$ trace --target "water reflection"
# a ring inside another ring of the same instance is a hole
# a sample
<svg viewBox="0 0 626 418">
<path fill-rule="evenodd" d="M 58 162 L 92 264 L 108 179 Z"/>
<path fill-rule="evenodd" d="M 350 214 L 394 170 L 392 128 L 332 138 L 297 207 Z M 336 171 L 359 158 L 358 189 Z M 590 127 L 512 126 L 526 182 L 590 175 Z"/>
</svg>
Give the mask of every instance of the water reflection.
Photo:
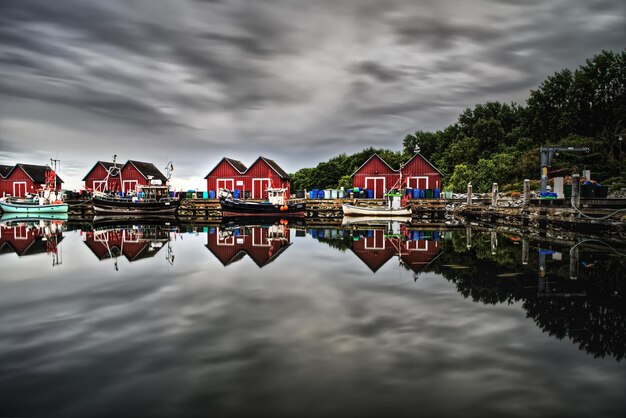
<svg viewBox="0 0 626 418">
<path fill-rule="evenodd" d="M 53 255 L 53 266 L 61 263 L 61 259 L 59 251 L 59 245 L 63 238 L 63 234 L 65 223 L 62 221 L 58 221 L 34 218 L 30 219 L 6 218 L 0 222 L 0 255 L 4 254 L 15 253 L 20 257 L 44 253 Z"/>
<path fill-rule="evenodd" d="M 175 259 L 171 243 L 173 235 L 179 233 L 178 228 L 167 225 L 126 225 L 113 227 L 97 227 L 85 232 L 82 240 L 98 260 L 114 259 L 115 271 L 119 270 L 117 258 L 123 256 L 130 262 L 155 257 L 163 248 L 167 248 L 165 257 L 169 264 L 173 264 Z"/>
<path fill-rule="evenodd" d="M 623 243 L 602 244 L 570 236 L 560 239 L 484 229 L 420 229 L 395 224 L 316 227 L 278 222 L 274 224 L 171 225 L 163 224 L 88 225 L 41 223 L 27 225 L 40 231 L 42 242 L 57 230 L 57 253 L 64 250 L 64 264 L 53 268 L 40 262 L 50 255 L 43 252 L 27 257 L 1 255 L 0 297 L 0 416 L 166 416 L 247 415 L 298 416 L 414 416 L 416 410 L 427 416 L 471 415 L 556 416 L 622 416 L 624 409 L 626 311 L 623 303 L 625 256 Z M 3 225 L 1 238 L 26 235 L 23 225 Z M 111 274 L 118 259 L 119 272 Z"/>
<path fill-rule="evenodd" d="M 290 246 L 290 230 L 287 224 L 283 223 L 277 224 L 253 225 L 240 225 L 226 224 L 208 229 L 206 246 L 221 263 L 222 265 L 227 266 L 240 260 L 247 254 L 258 267 L 262 268 L 272 262 Z"/>
</svg>

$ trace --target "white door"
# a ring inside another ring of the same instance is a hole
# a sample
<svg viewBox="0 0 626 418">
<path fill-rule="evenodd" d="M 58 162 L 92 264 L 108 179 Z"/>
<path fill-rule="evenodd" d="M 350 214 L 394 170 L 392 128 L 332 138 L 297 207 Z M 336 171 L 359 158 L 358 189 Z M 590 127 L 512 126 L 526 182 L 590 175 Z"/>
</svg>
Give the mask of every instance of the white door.
<svg viewBox="0 0 626 418">
<path fill-rule="evenodd" d="M 26 182 L 14 182 L 13 185 L 13 196 L 18 197 L 25 197 L 26 195 Z"/>
<path fill-rule="evenodd" d="M 216 184 L 216 188 L 217 188 L 216 192 L 219 192 L 220 189 L 226 189 L 232 191 L 234 190 L 234 179 L 217 179 Z"/>
<path fill-rule="evenodd" d="M 386 177 L 365 177 L 365 188 L 374 190 L 374 198 L 379 199 L 383 198 L 385 193 L 386 185 Z"/>
<path fill-rule="evenodd" d="M 125 194 L 126 193 L 130 191 L 136 191 L 138 187 L 138 181 L 136 180 L 125 180 L 123 181 L 122 190 Z"/>
<path fill-rule="evenodd" d="M 267 199 L 267 190 L 270 184 L 270 178 L 256 178 L 252 180 L 252 199 Z"/>
<path fill-rule="evenodd" d="M 106 191 L 106 181 L 93 181 L 93 187 L 94 191 L 98 191 L 103 192 L 105 189 Z"/>
</svg>

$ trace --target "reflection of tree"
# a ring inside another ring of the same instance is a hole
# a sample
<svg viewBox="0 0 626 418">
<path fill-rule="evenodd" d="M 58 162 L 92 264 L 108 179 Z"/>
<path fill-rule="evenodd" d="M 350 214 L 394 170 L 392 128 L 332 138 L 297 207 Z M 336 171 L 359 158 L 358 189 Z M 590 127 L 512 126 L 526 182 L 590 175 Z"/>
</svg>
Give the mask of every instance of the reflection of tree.
<svg viewBox="0 0 626 418">
<path fill-rule="evenodd" d="M 560 339 L 567 337 L 588 353 L 598 357 L 612 356 L 618 360 L 623 359 L 626 352 L 626 309 L 623 303 L 624 285 L 623 271 L 626 267 L 626 260 L 603 253 L 581 250 L 579 279 L 575 281 L 569 280 L 569 270 L 567 260 L 569 249 L 562 249 L 564 261 L 549 260 L 546 264 L 546 277 L 540 280 L 538 269 L 539 260 L 536 251 L 531 251 L 528 266 L 521 265 L 521 247 L 500 235 L 497 254 L 491 255 L 489 235 L 474 232 L 471 249 L 467 249 L 464 234 L 453 234 L 452 240 L 442 242 L 444 253 L 426 270 L 440 274 L 453 283 L 464 297 L 487 304 L 521 301 L 523 307 L 538 326 L 549 334 Z M 538 286 L 538 281 L 549 284 L 547 293 Z"/>
</svg>

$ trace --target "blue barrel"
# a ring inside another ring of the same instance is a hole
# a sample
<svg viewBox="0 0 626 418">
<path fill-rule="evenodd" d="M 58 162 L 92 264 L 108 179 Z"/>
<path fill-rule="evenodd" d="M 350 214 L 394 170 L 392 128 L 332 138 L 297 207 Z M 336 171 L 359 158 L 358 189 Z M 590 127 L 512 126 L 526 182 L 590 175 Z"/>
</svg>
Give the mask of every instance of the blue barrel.
<svg viewBox="0 0 626 418">
<path fill-rule="evenodd" d="M 202 192 L 202 198 L 204 199 L 208 199 L 209 197 L 209 193 L 205 191 L 206 192 Z"/>
<path fill-rule="evenodd" d="M 322 238 L 323 240 L 324 236 L 324 231 L 323 229 L 319 229 L 317 234 L 318 238 Z M 322 192 L 323 194 L 323 191 Z"/>
<path fill-rule="evenodd" d="M 412 230 L 412 240 L 415 241 L 419 240 L 419 231 L 414 230 L 413 232 Z"/>
<path fill-rule="evenodd" d="M 433 196 L 435 199 L 439 199 L 440 197 L 440 193 L 441 193 L 439 188 L 435 188 L 433 192 Z"/>
<path fill-rule="evenodd" d="M 372 189 L 368 189 L 367 192 L 367 198 L 372 199 L 374 198 L 374 190 Z"/>
<path fill-rule="evenodd" d="M 236 236 L 240 236 L 240 230 L 239 228 L 235 228 L 233 231 L 233 236 L 238 237 Z"/>
<path fill-rule="evenodd" d="M 412 190 L 413 194 L 413 199 L 418 199 L 420 195 L 420 189 L 416 188 Z"/>
<path fill-rule="evenodd" d="M 437 241 L 440 240 L 440 236 L 439 231 L 434 231 L 433 234 L 433 240 Z"/>
<path fill-rule="evenodd" d="M 367 230 L 367 236 L 368 238 L 372 238 L 374 235 L 374 231 L 372 230 Z"/>
<path fill-rule="evenodd" d="M 215 234 L 216 232 L 216 228 L 214 227 L 209 227 L 209 234 Z"/>
<path fill-rule="evenodd" d="M 209 193 L 209 198 L 211 199 L 215 199 L 216 197 L 216 192 L 214 190 L 210 190 Z"/>
<path fill-rule="evenodd" d="M 173 198 L 175 197 L 175 192 L 173 191 L 170 192 L 170 197 Z"/>
<path fill-rule="evenodd" d="M 324 190 L 319 190 L 317 195 L 318 199 L 324 199 L 325 197 L 325 195 Z"/>
<path fill-rule="evenodd" d="M 413 193 L 413 189 L 411 188 L 407 188 L 405 191 L 405 195 L 409 197 L 410 198 L 411 198 Z"/>
<path fill-rule="evenodd" d="M 425 190 L 421 189 L 420 190 L 419 197 L 421 198 L 425 198 Z"/>
<path fill-rule="evenodd" d="M 239 199 L 241 194 L 241 191 L 239 189 L 235 189 L 233 193 L 233 197 L 236 199 Z"/>
</svg>

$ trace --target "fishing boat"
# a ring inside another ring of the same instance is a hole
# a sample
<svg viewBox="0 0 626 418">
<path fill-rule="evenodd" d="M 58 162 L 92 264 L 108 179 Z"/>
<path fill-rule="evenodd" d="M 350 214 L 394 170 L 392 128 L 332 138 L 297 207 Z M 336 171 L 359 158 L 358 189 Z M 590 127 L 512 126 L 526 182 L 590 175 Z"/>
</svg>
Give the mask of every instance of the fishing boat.
<svg viewBox="0 0 626 418">
<path fill-rule="evenodd" d="M 94 192 L 92 199 L 93 206 L 97 215 L 115 216 L 138 215 L 158 216 L 165 215 L 172 215 L 176 213 L 180 203 L 179 199 L 172 197 L 170 190 L 169 181 L 173 167 L 171 162 L 166 166 L 167 176 L 167 181 L 165 185 L 161 184 L 154 184 L 138 186 L 137 190 L 130 192 L 125 195 L 119 193 L 103 192 L 98 191 Z M 120 176 L 121 168 L 117 166 L 115 162 L 116 156 L 114 156 L 113 165 L 108 168 L 104 184 L 108 184 L 108 180 L 110 176 Z"/>
<path fill-rule="evenodd" d="M 235 199 L 232 192 L 226 189 L 221 189 L 219 195 L 222 212 L 222 216 L 226 218 L 231 217 L 304 217 L 306 212 L 306 202 L 288 202 L 285 196 L 287 191 L 287 188 L 273 188 L 271 187 L 267 189 L 268 195 L 268 201 L 264 202 L 257 202 Z"/>
<path fill-rule="evenodd" d="M 29 198 L 7 197 L 0 199 L 0 207 L 3 213 L 16 213 L 29 215 L 55 213 L 67 213 L 69 206 L 63 202 L 63 193 L 57 190 L 57 178 L 56 171 L 48 166 L 45 173 L 45 183 L 41 189 L 33 196 Z"/>
<path fill-rule="evenodd" d="M 387 217 L 410 217 L 412 212 L 410 207 L 406 206 L 406 199 L 403 199 L 403 194 L 399 192 L 392 192 L 384 194 L 387 198 L 387 206 L 358 206 L 345 203 L 342 206 L 342 211 L 345 216 Z"/>
</svg>

